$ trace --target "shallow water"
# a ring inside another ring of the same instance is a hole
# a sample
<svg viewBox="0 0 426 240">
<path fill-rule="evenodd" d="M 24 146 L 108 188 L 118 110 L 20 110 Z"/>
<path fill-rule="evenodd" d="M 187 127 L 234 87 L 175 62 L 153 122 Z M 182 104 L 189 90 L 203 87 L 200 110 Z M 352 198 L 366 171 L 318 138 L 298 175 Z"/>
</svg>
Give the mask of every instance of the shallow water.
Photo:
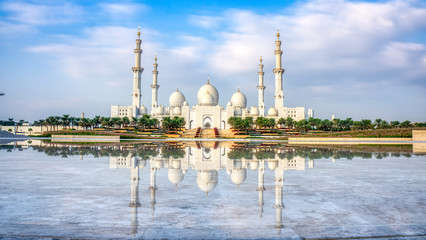
<svg viewBox="0 0 426 240">
<path fill-rule="evenodd" d="M 135 144 L 129 143 L 124 146 L 75 146 L 35 141 L 27 142 L 16 142 L 0 146 L 0 238 L 64 238 L 68 237 L 89 238 L 201 239 L 234 238 L 245 239 L 302 238 L 411 237 L 410 239 L 426 238 L 426 155 L 414 154 L 409 146 L 378 147 L 372 146 L 332 149 L 324 147 L 298 147 L 272 143 L 190 142 L 156 142 Z"/>
</svg>

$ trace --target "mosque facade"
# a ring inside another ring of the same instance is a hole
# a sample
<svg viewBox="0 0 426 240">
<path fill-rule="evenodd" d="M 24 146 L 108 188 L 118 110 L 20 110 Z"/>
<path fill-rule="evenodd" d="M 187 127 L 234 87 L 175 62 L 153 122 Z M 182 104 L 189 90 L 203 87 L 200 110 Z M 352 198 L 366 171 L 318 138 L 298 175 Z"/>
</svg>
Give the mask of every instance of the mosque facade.
<svg viewBox="0 0 426 240">
<path fill-rule="evenodd" d="M 139 118 L 146 114 L 161 121 L 165 117 L 184 117 L 187 129 L 198 128 L 210 128 L 227 129 L 231 127 L 226 121 L 231 117 L 253 117 L 254 120 L 260 116 L 277 119 L 290 117 L 297 121 L 313 116 L 313 110 L 309 109 L 306 115 L 304 107 L 298 107 L 290 108 L 284 106 L 283 78 L 283 74 L 285 70 L 282 66 L 282 55 L 280 35 L 277 31 L 277 39 L 275 42 L 276 50 L 274 51 L 276 62 L 274 70 L 273 68 L 275 84 L 274 105 L 266 111 L 264 100 L 264 91 L 266 87 L 264 83 L 264 76 L 262 58 L 260 58 L 258 77 L 258 106 L 247 107 L 247 98 L 239 89 L 231 96 L 230 100 L 225 107 L 219 104 L 219 92 L 208 78 L 206 84 L 200 87 L 197 94 L 197 104 L 191 107 L 184 96 L 178 89 L 170 95 L 168 108 L 158 103 L 158 92 L 160 85 L 158 85 L 158 65 L 156 56 L 153 66 L 153 78 L 151 87 L 152 91 L 152 95 L 150 111 L 143 105 L 141 105 L 141 75 L 144 69 L 141 66 L 141 55 L 143 50 L 141 48 L 140 29 L 136 40 L 135 57 L 135 65 L 132 69 L 133 73 L 133 82 L 132 105 L 127 106 L 111 105 L 111 117 L 134 117 Z"/>
</svg>

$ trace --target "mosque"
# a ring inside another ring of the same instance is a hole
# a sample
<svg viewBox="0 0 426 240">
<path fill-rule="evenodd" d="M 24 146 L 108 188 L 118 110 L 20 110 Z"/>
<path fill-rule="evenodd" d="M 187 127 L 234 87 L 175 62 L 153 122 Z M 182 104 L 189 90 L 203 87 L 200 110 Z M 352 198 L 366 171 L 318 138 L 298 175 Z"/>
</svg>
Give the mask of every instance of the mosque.
<svg viewBox="0 0 426 240">
<path fill-rule="evenodd" d="M 185 127 L 189 129 L 201 127 L 206 128 L 229 129 L 230 125 L 227 122 L 228 118 L 233 117 L 253 117 L 254 121 L 258 116 L 263 116 L 276 119 L 290 117 L 297 121 L 304 119 L 306 115 L 313 117 L 313 110 L 309 109 L 307 115 L 304 107 L 289 108 L 284 106 L 284 96 L 282 84 L 283 80 L 282 77 L 285 70 L 282 67 L 282 54 L 280 36 L 279 31 L 277 31 L 277 39 L 275 42 L 276 49 L 274 52 L 276 59 L 276 66 L 273 70 L 275 78 L 275 104 L 269 108 L 266 113 L 264 98 L 264 91 L 266 87 L 264 84 L 264 76 L 262 58 L 260 58 L 259 70 L 258 75 L 259 79 L 257 88 L 258 90 L 258 105 L 247 108 L 247 97 L 239 89 L 231 96 L 230 100 L 225 107 L 219 105 L 219 93 L 215 86 L 210 83 L 210 79 L 198 90 L 197 97 L 197 105 L 191 107 L 184 96 L 178 89 L 170 95 L 168 108 L 158 103 L 158 90 L 160 86 L 158 83 L 158 65 L 156 56 L 153 66 L 152 96 L 150 113 L 144 105 L 141 106 L 141 75 L 144 69 L 141 66 L 141 50 L 140 27 L 136 41 L 135 58 L 135 65 L 132 69 L 134 75 L 133 82 L 132 105 L 128 106 L 111 105 L 111 117 L 134 117 L 138 118 L 146 114 L 161 121 L 165 117 L 172 117 L 176 116 L 185 118 Z"/>
</svg>

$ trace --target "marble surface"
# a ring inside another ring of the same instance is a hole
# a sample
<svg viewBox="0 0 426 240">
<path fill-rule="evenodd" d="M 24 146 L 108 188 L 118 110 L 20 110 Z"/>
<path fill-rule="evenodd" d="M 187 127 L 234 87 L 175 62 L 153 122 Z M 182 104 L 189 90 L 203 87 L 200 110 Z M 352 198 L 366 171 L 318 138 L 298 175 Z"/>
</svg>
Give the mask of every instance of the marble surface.
<svg viewBox="0 0 426 240">
<path fill-rule="evenodd" d="M 149 164 L 140 170 L 139 194 L 140 208 L 129 207 L 131 195 L 131 171 L 127 168 L 110 169 L 110 158 L 86 156 L 81 159 L 77 156 L 63 158 L 59 156 L 48 156 L 44 153 L 30 149 L 0 152 L 0 238 L 5 239 L 25 238 L 30 239 L 54 239 L 71 238 L 94 239 L 221 239 L 325 239 L 329 238 L 398 239 L 426 239 L 426 156 L 372 158 L 368 159 L 317 159 L 312 168 L 307 167 L 304 171 L 286 170 L 284 176 L 282 220 L 283 228 L 275 228 L 276 217 L 274 171 L 266 168 L 264 178 L 264 202 L 262 214 L 259 206 L 258 171 L 247 169 L 247 179 L 238 186 L 233 183 L 225 169 L 218 170 L 218 184 L 208 195 L 199 189 L 196 183 L 196 170 L 188 169 L 183 181 L 176 186 L 168 180 L 168 168 L 159 169 L 156 174 L 157 188 L 155 205 L 151 205 Z"/>
</svg>

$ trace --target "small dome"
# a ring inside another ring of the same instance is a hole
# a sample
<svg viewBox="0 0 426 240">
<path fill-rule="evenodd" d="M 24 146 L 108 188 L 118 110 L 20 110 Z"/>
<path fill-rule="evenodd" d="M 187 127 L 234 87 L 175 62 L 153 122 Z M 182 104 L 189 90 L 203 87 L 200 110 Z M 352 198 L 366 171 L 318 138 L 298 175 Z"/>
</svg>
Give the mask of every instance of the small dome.
<svg viewBox="0 0 426 240">
<path fill-rule="evenodd" d="M 250 112 L 252 116 L 259 116 L 259 109 L 255 106 L 251 107 L 251 108 Z"/>
<path fill-rule="evenodd" d="M 242 109 L 240 108 L 235 108 L 234 111 L 234 116 L 242 116 Z"/>
<path fill-rule="evenodd" d="M 179 107 L 175 107 L 173 110 L 173 115 L 181 115 L 182 113 L 181 108 Z"/>
<path fill-rule="evenodd" d="M 201 104 L 199 105 L 206 106 L 211 106 L 215 105 L 214 102 L 214 97 L 207 91 L 208 92 L 204 94 L 204 95 L 199 103 Z"/>
<path fill-rule="evenodd" d="M 156 109 L 156 115 L 164 115 L 164 107 L 160 106 L 159 105 Z"/>
<path fill-rule="evenodd" d="M 139 110 L 140 115 L 144 115 L 147 114 L 147 108 L 143 105 Z"/>
<path fill-rule="evenodd" d="M 273 107 L 270 107 L 269 111 L 268 109 L 268 116 L 278 116 L 277 110 Z"/>
<path fill-rule="evenodd" d="M 189 105 L 187 101 L 184 101 L 183 104 L 183 106 L 188 106 Z"/>
<path fill-rule="evenodd" d="M 180 92 L 179 93 L 178 89 L 170 95 L 169 100 L 169 106 L 172 107 L 178 106 L 182 106 L 183 104 L 186 100 L 185 96 Z"/>
<path fill-rule="evenodd" d="M 239 185 L 245 181 L 246 177 L 246 169 L 233 169 L 231 173 L 231 180 L 234 184 Z"/>
<path fill-rule="evenodd" d="M 232 103 L 230 102 L 228 102 L 227 106 L 232 106 Z"/>
<path fill-rule="evenodd" d="M 182 170 L 178 169 L 169 169 L 168 172 L 168 177 L 169 181 L 173 183 L 173 184 L 177 184 L 181 182 L 184 178 L 184 173 L 183 175 Z"/>
<path fill-rule="evenodd" d="M 278 162 L 275 160 L 270 160 L 269 159 L 268 164 L 269 169 L 273 170 L 274 169 L 277 167 Z"/>
<path fill-rule="evenodd" d="M 235 107 L 245 108 L 247 103 L 247 101 L 246 97 L 243 93 L 242 94 L 238 88 L 238 91 L 232 95 L 231 100 L 232 105 Z"/>
<path fill-rule="evenodd" d="M 207 193 L 214 189 L 216 186 L 218 182 L 218 175 L 217 171 L 211 170 L 203 170 L 199 172 L 197 172 L 197 176 L 196 181 L 198 186 L 202 191 Z"/>
<path fill-rule="evenodd" d="M 208 93 L 212 96 L 214 100 L 213 101 L 214 105 L 217 105 L 219 100 L 219 94 L 217 90 L 214 86 L 209 83 L 209 79 L 206 84 L 201 87 L 198 92 L 197 95 L 198 104 L 201 104 L 202 102 L 202 98 Z"/>
</svg>

